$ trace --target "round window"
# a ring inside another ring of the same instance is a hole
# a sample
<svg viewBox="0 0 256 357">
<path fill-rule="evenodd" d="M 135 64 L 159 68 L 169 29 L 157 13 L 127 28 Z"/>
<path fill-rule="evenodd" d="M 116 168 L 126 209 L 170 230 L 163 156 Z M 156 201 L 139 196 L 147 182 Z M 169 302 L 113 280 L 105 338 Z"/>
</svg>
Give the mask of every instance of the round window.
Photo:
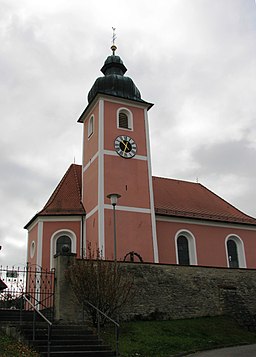
<svg viewBox="0 0 256 357">
<path fill-rule="evenodd" d="M 33 258 L 35 253 L 35 248 L 36 246 L 35 241 L 32 241 L 30 248 L 30 257 Z"/>
</svg>

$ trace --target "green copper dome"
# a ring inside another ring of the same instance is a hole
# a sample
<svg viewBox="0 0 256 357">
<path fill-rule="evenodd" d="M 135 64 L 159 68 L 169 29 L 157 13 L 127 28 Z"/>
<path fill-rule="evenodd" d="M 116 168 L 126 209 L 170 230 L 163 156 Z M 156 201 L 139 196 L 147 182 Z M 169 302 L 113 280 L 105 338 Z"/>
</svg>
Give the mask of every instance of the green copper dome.
<svg viewBox="0 0 256 357">
<path fill-rule="evenodd" d="M 134 84 L 132 79 L 124 75 L 127 70 L 122 61 L 120 57 L 113 54 L 114 55 L 108 56 L 101 70 L 105 77 L 98 77 L 90 90 L 88 96 L 88 103 L 92 102 L 97 93 L 106 94 L 115 96 L 127 99 L 143 102 L 140 93 L 138 89 Z"/>
</svg>

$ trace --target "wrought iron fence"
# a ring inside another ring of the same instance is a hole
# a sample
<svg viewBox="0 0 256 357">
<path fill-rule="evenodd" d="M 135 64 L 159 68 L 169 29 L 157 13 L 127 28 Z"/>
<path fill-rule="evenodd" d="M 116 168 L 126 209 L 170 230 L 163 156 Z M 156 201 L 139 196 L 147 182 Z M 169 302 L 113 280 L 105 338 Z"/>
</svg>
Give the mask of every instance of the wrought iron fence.
<svg viewBox="0 0 256 357">
<path fill-rule="evenodd" d="M 23 297 L 25 295 L 38 310 L 42 311 L 50 317 L 53 318 L 54 290 L 54 270 L 48 271 L 37 265 L 28 265 L 24 267 L 18 267 L 14 266 L 10 267 L 6 267 L 0 266 L 0 279 L 7 287 L 0 292 L 0 309 L 17 309 L 30 310 L 31 306 L 26 301 Z"/>
</svg>

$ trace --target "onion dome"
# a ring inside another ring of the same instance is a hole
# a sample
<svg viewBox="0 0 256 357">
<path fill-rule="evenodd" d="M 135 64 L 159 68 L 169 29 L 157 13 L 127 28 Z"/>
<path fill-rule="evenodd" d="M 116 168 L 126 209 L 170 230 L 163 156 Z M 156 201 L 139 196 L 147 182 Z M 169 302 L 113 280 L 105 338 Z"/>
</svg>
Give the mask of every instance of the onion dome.
<svg viewBox="0 0 256 357">
<path fill-rule="evenodd" d="M 116 46 L 113 45 L 111 48 L 113 50 L 113 54 L 107 57 L 101 71 L 105 76 L 97 78 L 90 91 L 88 95 L 88 102 L 91 103 L 97 93 L 105 94 L 123 98 L 132 100 L 136 101 L 145 102 L 141 99 L 141 95 L 138 89 L 135 85 L 132 79 L 124 75 L 127 70 L 120 57 L 115 55 Z"/>
</svg>

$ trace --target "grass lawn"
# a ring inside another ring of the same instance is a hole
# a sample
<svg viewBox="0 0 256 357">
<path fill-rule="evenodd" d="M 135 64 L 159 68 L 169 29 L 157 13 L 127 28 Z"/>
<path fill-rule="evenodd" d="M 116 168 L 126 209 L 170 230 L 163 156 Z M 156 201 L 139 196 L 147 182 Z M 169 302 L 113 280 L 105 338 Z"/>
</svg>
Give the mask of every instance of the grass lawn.
<svg viewBox="0 0 256 357">
<path fill-rule="evenodd" d="M 231 319 L 224 317 L 209 317 L 204 318 L 170 321 L 141 321 L 125 323 L 121 323 L 120 346 L 120 352 L 122 357 L 168 357 L 182 352 L 202 350 L 234 345 L 256 343 L 256 333 L 249 332 L 241 328 Z M 110 330 L 107 328 L 102 337 L 108 341 L 108 343 L 113 343 L 113 330 L 110 336 Z"/>
<path fill-rule="evenodd" d="M 121 357 L 169 357 L 182 352 L 190 352 L 201 350 L 234 345 L 256 343 L 256 333 L 249 332 L 241 328 L 231 319 L 224 317 L 208 317 L 195 319 L 167 321 L 142 321 L 121 323 L 120 346 L 120 351 Z M 38 357 L 38 354 L 30 350 L 27 346 L 12 339 L 0 332 L 0 357 L 19 357 L 23 356 L 30 357 Z M 113 328 L 106 328 L 102 336 L 105 341 L 112 344 L 114 349 Z"/>
</svg>

